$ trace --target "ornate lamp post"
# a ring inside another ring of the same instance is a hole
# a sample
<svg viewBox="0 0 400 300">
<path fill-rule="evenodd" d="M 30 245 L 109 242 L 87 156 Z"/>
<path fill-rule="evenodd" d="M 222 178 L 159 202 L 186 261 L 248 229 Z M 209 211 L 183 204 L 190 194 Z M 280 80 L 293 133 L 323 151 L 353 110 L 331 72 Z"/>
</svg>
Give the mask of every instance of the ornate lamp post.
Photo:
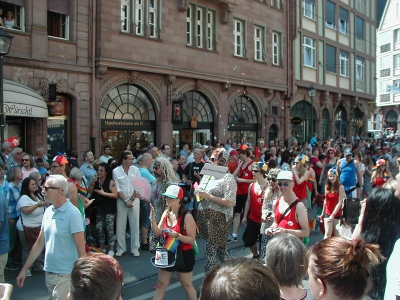
<svg viewBox="0 0 400 300">
<path fill-rule="evenodd" d="M 3 59 L 5 55 L 8 55 L 10 48 L 12 40 L 15 37 L 10 34 L 1 30 L 0 31 L 0 121 L 1 131 L 0 142 L 3 143 L 4 141 L 4 130 L 6 122 L 6 119 L 4 113 L 3 83 Z"/>
<path fill-rule="evenodd" d="M 314 131 L 314 123 L 313 104 L 313 100 L 315 96 L 316 90 L 313 86 L 312 84 L 307 90 L 308 94 L 308 95 L 311 99 L 311 106 L 312 104 L 311 111 L 311 135 L 313 135 Z"/>
</svg>

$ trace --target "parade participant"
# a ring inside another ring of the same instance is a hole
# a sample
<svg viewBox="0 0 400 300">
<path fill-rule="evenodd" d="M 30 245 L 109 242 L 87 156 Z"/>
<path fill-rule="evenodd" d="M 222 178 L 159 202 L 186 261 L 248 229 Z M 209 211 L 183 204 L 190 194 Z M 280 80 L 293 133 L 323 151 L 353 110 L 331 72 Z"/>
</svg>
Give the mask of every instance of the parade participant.
<svg viewBox="0 0 400 300">
<path fill-rule="evenodd" d="M 319 183 L 321 180 L 321 175 L 323 168 L 323 163 L 319 160 L 318 155 L 319 157 L 319 150 L 318 148 L 314 148 L 312 151 L 312 155 L 310 161 L 312 167 L 315 173 L 315 178 L 318 185 L 317 193 L 321 193 L 321 186 Z"/>
<path fill-rule="evenodd" d="M 216 257 L 218 253 L 220 261 L 224 261 L 229 258 L 227 251 L 227 238 L 230 227 L 232 223 L 233 208 L 236 200 L 237 186 L 235 178 L 228 172 L 217 184 L 217 186 L 208 191 L 199 192 L 200 201 L 197 221 L 201 238 L 206 239 L 206 258 L 205 273 L 207 273 L 217 264 Z M 228 163 L 229 153 L 223 148 L 216 148 L 211 157 L 211 164 L 213 164 L 226 167 Z"/>
<path fill-rule="evenodd" d="M 244 211 L 244 215 L 242 221 L 243 225 L 246 226 L 245 230 L 243 234 L 243 239 L 245 247 L 249 247 L 253 254 L 253 258 L 260 258 L 257 249 L 256 242 L 259 236 L 262 222 L 262 207 L 264 199 L 264 195 L 266 190 L 268 186 L 268 180 L 265 178 L 267 174 L 266 173 L 268 166 L 262 162 L 254 164 L 252 169 L 253 175 L 257 182 L 250 184 L 249 188 L 248 197 Z"/>
<path fill-rule="evenodd" d="M 39 234 L 43 217 L 46 207 L 46 203 L 40 200 L 37 196 L 37 185 L 35 180 L 29 177 L 23 180 L 21 190 L 21 194 L 17 204 L 17 209 L 22 211 L 17 223 L 17 227 L 22 248 L 22 263 L 25 264 L 27 258 L 35 241 Z M 43 260 L 41 254 L 34 263 L 34 268 L 37 270 L 43 270 Z M 28 266 L 26 277 L 32 276 L 31 271 L 31 266 Z"/>
<path fill-rule="evenodd" d="M 371 178 L 371 182 L 373 187 L 380 187 L 392 177 L 392 175 L 388 169 L 386 168 L 387 164 L 386 160 L 381 158 L 377 160 L 376 164 L 377 168 L 372 174 Z"/>
<path fill-rule="evenodd" d="M 337 163 L 337 168 L 339 171 L 340 176 L 339 178 L 341 183 L 344 187 L 347 195 L 350 190 L 356 187 L 363 187 L 363 179 L 361 175 L 359 167 L 360 163 L 352 158 L 352 152 L 350 148 L 346 148 L 344 151 L 345 158 L 340 159 Z M 352 197 L 356 198 L 356 192 L 355 190 L 352 192 L 350 192 Z"/>
<path fill-rule="evenodd" d="M 306 163 L 308 162 L 308 157 L 304 154 L 300 155 L 295 158 L 295 164 L 292 168 L 292 171 L 294 175 L 294 186 L 293 191 L 296 195 L 299 200 L 303 202 L 303 203 L 307 208 L 307 200 L 308 196 L 307 191 L 307 180 L 309 176 L 309 172 L 306 167 Z"/>
<path fill-rule="evenodd" d="M 371 286 L 371 269 L 383 260 L 383 256 L 380 254 L 378 245 L 368 244 L 362 240 L 356 241 L 351 241 L 341 237 L 332 237 L 323 240 L 312 246 L 307 253 L 307 262 L 310 291 L 314 299 L 328 300 L 339 299 L 344 299 L 361 300 L 367 294 L 368 290 Z"/>
<path fill-rule="evenodd" d="M 339 222 L 341 214 L 341 209 L 343 201 L 345 197 L 345 192 L 344 187 L 340 183 L 337 172 L 336 167 L 335 167 L 328 171 L 328 180 L 325 186 L 326 187 L 325 194 L 325 200 L 323 204 L 322 214 L 319 217 L 324 220 L 324 224 L 325 232 L 324 237 L 325 239 L 331 237 L 333 231 L 335 236 L 339 236 L 339 232 L 337 231 L 336 226 Z"/>
<path fill-rule="evenodd" d="M 325 187 L 328 176 L 327 175 L 328 171 L 333 167 L 337 165 L 337 161 L 338 159 L 336 156 L 336 150 L 333 148 L 328 148 L 327 152 L 327 156 L 325 159 L 323 163 L 322 172 L 321 170 L 322 175 L 319 180 L 319 184 L 321 187 L 321 193 L 325 193 Z"/>
<path fill-rule="evenodd" d="M 161 158 L 157 158 L 154 162 L 154 174 L 157 179 L 152 186 L 151 201 L 151 205 L 153 206 L 155 213 L 154 217 L 156 222 L 160 222 L 162 215 L 166 208 L 166 203 L 163 198 L 162 193 L 166 191 L 167 187 L 170 182 L 179 182 L 179 180 L 175 175 L 172 166 L 167 159 Z M 157 243 L 164 244 L 163 236 L 161 234 L 160 238 L 155 238 L 154 232 L 150 230 L 149 237 L 149 248 L 150 252 L 154 252 L 156 248 Z"/>
<path fill-rule="evenodd" d="M 184 193 L 182 188 L 176 185 L 170 185 L 162 195 L 164 196 L 167 204 L 167 209 L 164 211 L 158 224 L 155 218 L 155 211 L 153 207 L 151 209 L 152 230 L 156 238 L 162 235 L 167 244 L 170 239 L 177 239 L 181 248 L 184 261 L 184 268 L 171 267 L 159 269 L 157 287 L 153 299 L 164 299 L 166 289 L 175 271 L 178 273 L 178 278 L 186 292 L 188 300 L 193 300 L 197 299 L 196 292 L 192 282 L 194 263 L 195 265 L 195 256 L 193 248 L 193 243 L 195 242 L 196 230 L 196 225 L 192 215 L 186 212 L 185 206 L 183 202 Z M 161 230 L 169 229 L 166 233 Z"/>
<path fill-rule="evenodd" d="M 9 234 L 8 216 L 7 205 L 4 197 L 2 193 L 0 193 L 0 284 L 5 282 L 4 271 L 5 267 L 7 263 L 9 247 L 10 243 Z"/>
<path fill-rule="evenodd" d="M 52 204 L 45 212 L 40 232 L 38 238 L 16 280 L 18 286 L 22 288 L 26 277 L 26 271 L 46 248 L 44 270 L 46 271 L 45 278 L 47 288 L 50 295 L 50 299 L 66 299 L 69 291 L 70 281 L 70 276 L 74 263 L 77 259 L 85 254 L 85 250 L 84 231 L 79 210 L 66 198 L 68 193 L 68 183 L 66 178 L 61 175 L 51 175 L 47 180 L 45 184 L 44 189 L 46 200 Z"/>
<path fill-rule="evenodd" d="M 236 150 L 232 150 L 231 152 L 230 150 L 229 157 L 228 168 L 230 173 L 233 174 L 236 170 L 238 166 L 239 160 L 239 154 Z"/>
<path fill-rule="evenodd" d="M 88 192 L 93 194 L 95 201 L 97 210 L 96 213 L 96 227 L 99 240 L 100 248 L 106 254 L 105 243 L 105 232 L 107 235 L 107 239 L 109 247 L 108 255 L 114 256 L 114 243 L 115 237 L 114 230 L 114 226 L 117 210 L 117 204 L 118 192 L 112 176 L 112 172 L 110 166 L 106 163 L 101 163 L 98 168 L 97 173 L 98 177 L 95 186 L 89 186 Z"/>
<path fill-rule="evenodd" d="M 309 236 L 309 228 L 307 212 L 304 205 L 297 197 L 293 190 L 294 186 L 293 177 L 293 173 L 290 171 L 282 171 L 277 175 L 278 185 L 282 195 L 277 201 L 274 213 L 275 221 L 270 227 L 266 229 L 266 234 L 269 236 L 273 236 L 285 233 L 289 233 L 301 238 Z"/>
<path fill-rule="evenodd" d="M 71 279 L 70 292 L 67 299 L 70 300 L 109 300 L 111 299 L 122 300 L 121 293 L 122 293 L 123 285 L 124 272 L 118 261 L 111 257 L 101 253 L 88 253 L 88 254 L 78 259 L 74 264 L 71 274 Z"/>
<path fill-rule="evenodd" d="M 247 258 L 235 258 L 224 262 L 213 268 L 209 274 L 205 278 L 201 289 L 200 300 L 214 300 L 227 299 L 231 300 L 238 299 L 265 300 L 280 300 L 280 295 L 279 286 L 270 269 L 265 267 L 260 261 Z"/>
<path fill-rule="evenodd" d="M 367 197 L 369 196 L 372 190 L 372 185 L 371 180 L 373 164 L 371 157 L 369 155 L 365 155 L 364 157 L 364 161 L 365 171 L 363 176 L 363 180 L 364 184 L 363 189 L 364 196 Z"/>
<path fill-rule="evenodd" d="M 127 219 L 129 219 L 129 223 L 131 238 L 131 254 L 136 257 L 140 256 L 139 247 L 140 249 L 139 234 L 140 199 L 132 184 L 132 180 L 137 176 L 141 177 L 138 167 L 132 166 L 133 156 L 130 151 L 124 151 L 121 155 L 122 164 L 113 170 L 113 179 L 116 185 L 118 194 L 117 203 L 116 227 L 117 243 L 117 249 L 116 256 L 122 256 L 126 251 L 126 229 Z"/>
<path fill-rule="evenodd" d="M 236 170 L 233 175 L 236 179 L 237 183 L 237 187 L 236 204 L 234 208 L 233 226 L 233 230 L 231 235 L 227 239 L 228 243 L 234 242 L 238 241 L 237 237 L 237 233 L 239 228 L 241 215 L 245 207 L 248 195 L 248 189 L 251 183 L 255 182 L 252 171 L 252 167 L 255 162 L 250 158 L 251 154 L 249 150 L 246 145 L 246 150 L 239 150 L 239 157 L 240 161 Z"/>
<path fill-rule="evenodd" d="M 265 266 L 270 268 L 278 282 L 280 290 L 281 299 L 290 299 L 313 300 L 310 290 L 302 287 L 302 281 L 307 274 L 305 254 L 306 256 L 307 249 L 298 238 L 290 234 L 282 234 L 272 239 L 266 247 L 266 251 Z"/>
<path fill-rule="evenodd" d="M 260 261 L 265 261 L 265 252 L 266 246 L 269 241 L 271 237 L 266 234 L 266 229 L 272 225 L 274 220 L 274 212 L 277 199 L 281 197 L 282 195 L 279 188 L 277 180 L 277 176 L 281 170 L 278 168 L 269 169 L 267 176 L 267 179 L 269 183 L 268 187 L 264 194 L 264 198 L 262 208 L 262 223 L 260 231 L 261 235 L 260 257 Z"/>
</svg>

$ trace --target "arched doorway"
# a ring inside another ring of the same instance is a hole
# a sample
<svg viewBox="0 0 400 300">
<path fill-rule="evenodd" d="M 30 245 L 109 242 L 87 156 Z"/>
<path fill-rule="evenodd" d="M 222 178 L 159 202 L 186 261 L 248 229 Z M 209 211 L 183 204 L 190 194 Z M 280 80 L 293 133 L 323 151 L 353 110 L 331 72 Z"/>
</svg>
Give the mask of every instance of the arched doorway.
<svg viewBox="0 0 400 300">
<path fill-rule="evenodd" d="M 290 111 L 290 118 L 297 117 L 302 118 L 302 122 L 300 124 L 292 125 L 292 131 L 295 131 L 299 138 L 299 142 L 310 141 L 312 134 L 312 128 L 315 128 L 315 124 L 316 112 L 309 102 L 305 101 L 300 101 L 293 106 Z"/>
<path fill-rule="evenodd" d="M 173 124 L 173 156 L 176 156 L 181 146 L 181 141 L 193 145 L 193 143 L 198 142 L 204 145 L 207 140 L 213 140 L 213 124 L 214 120 L 213 115 L 213 111 L 208 101 L 202 93 L 192 90 L 184 93 L 178 100 L 182 102 L 182 124 Z M 197 124 L 196 128 L 192 128 L 191 125 L 192 117 L 197 117 Z"/>
<path fill-rule="evenodd" d="M 230 104 L 228 115 L 228 137 L 238 144 L 243 142 L 244 143 L 248 143 L 254 146 L 256 145 L 257 138 L 258 120 L 256 111 L 255 106 L 251 99 L 247 97 L 243 96 L 237 96 Z"/>
<path fill-rule="evenodd" d="M 269 129 L 269 141 L 271 141 L 275 140 L 278 136 L 278 129 L 276 124 L 272 124 Z"/>
<path fill-rule="evenodd" d="M 337 107 L 334 118 L 335 122 L 335 126 L 336 132 L 338 136 L 345 136 L 346 134 L 347 114 L 343 106 L 341 105 Z"/>
<path fill-rule="evenodd" d="M 364 119 L 364 113 L 357 107 L 353 110 L 352 115 L 352 119 L 351 121 L 353 129 L 352 134 L 359 135 L 360 135 L 364 126 L 364 122 L 363 117 Z"/>
<path fill-rule="evenodd" d="M 387 130 L 390 130 L 394 132 L 395 134 L 397 131 L 397 127 L 398 115 L 395 110 L 391 109 L 386 115 L 385 122 L 386 122 Z"/>
<path fill-rule="evenodd" d="M 323 139 L 327 139 L 329 136 L 329 112 L 327 108 L 324 108 L 322 112 L 323 126 L 322 137 Z"/>
<path fill-rule="evenodd" d="M 106 145 L 111 146 L 113 157 L 118 157 L 125 148 L 126 144 L 131 144 L 132 148 L 136 142 L 140 143 L 141 147 L 147 147 L 149 142 L 155 142 L 155 133 L 156 123 L 155 110 L 151 100 L 147 94 L 139 87 L 129 84 L 121 84 L 110 89 L 103 98 L 101 102 L 100 112 L 101 124 L 101 149 Z"/>
</svg>

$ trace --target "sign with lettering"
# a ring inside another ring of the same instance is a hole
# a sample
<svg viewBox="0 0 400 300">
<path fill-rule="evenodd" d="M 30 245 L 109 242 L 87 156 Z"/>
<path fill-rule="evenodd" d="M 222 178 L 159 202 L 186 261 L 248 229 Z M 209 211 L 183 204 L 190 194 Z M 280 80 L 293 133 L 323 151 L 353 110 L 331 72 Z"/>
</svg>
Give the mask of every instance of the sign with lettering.
<svg viewBox="0 0 400 300">
<path fill-rule="evenodd" d="M 4 103 L 4 113 L 8 116 L 30 117 L 47 118 L 48 114 L 46 109 L 40 107 L 23 104 L 11 103 Z"/>
<path fill-rule="evenodd" d="M 298 125 L 302 123 L 302 119 L 299 117 L 294 117 L 291 119 L 291 123 L 294 125 Z"/>
<path fill-rule="evenodd" d="M 131 129 L 133 126 L 137 129 L 151 129 L 156 126 L 155 125 L 155 121 L 141 120 L 135 120 L 107 119 L 102 119 L 101 122 L 101 126 L 105 128 L 112 128 L 110 127 L 117 128 L 121 128 L 121 129 L 125 127 Z"/>
<path fill-rule="evenodd" d="M 226 167 L 210 164 L 209 165 L 208 163 L 204 165 L 200 173 L 202 175 L 209 175 L 213 176 L 217 179 L 223 178 L 226 173 L 227 173 L 228 167 Z"/>
</svg>

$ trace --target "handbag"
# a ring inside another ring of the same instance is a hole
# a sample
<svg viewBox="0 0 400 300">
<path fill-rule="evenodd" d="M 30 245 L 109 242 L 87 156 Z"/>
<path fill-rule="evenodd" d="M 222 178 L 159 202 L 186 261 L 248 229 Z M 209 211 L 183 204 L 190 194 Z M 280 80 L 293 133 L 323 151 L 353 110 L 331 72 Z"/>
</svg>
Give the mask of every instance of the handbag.
<svg viewBox="0 0 400 300">
<path fill-rule="evenodd" d="M 28 227 L 24 226 L 22 216 L 20 216 L 21 220 L 21 223 L 23 227 L 25 236 L 27 242 L 32 246 L 34 245 L 39 235 L 41 228 L 41 226 L 35 227 Z"/>
<path fill-rule="evenodd" d="M 152 261 L 153 265 L 159 268 L 166 268 L 175 267 L 176 269 L 180 269 L 184 267 L 185 266 L 183 254 L 181 247 L 181 245 L 179 245 L 176 250 L 175 252 L 170 251 L 163 246 L 160 246 L 156 247 L 156 249 L 155 256 L 151 258 L 151 263 Z"/>
<path fill-rule="evenodd" d="M 352 231 L 351 227 L 344 222 L 342 221 L 340 221 L 336 226 L 336 230 L 338 231 L 340 236 L 349 240 L 352 240 Z"/>
</svg>

